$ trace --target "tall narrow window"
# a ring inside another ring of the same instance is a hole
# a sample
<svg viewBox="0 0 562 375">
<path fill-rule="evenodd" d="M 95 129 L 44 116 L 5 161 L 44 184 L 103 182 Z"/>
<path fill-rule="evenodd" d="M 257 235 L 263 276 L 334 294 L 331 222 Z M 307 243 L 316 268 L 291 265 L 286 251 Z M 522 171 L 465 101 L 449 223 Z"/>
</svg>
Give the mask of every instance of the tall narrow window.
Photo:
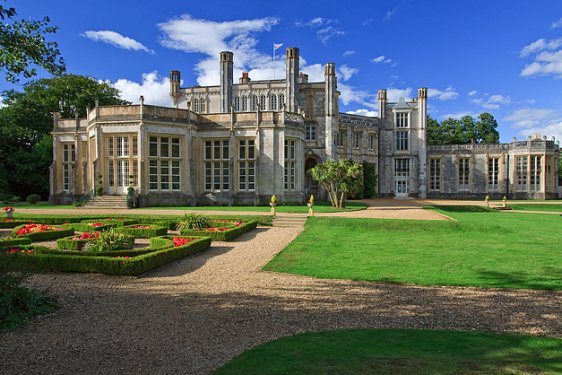
<svg viewBox="0 0 562 375">
<path fill-rule="evenodd" d="M 459 160 L 459 166 L 458 170 L 459 174 L 459 190 L 468 190 L 469 188 L 469 163 L 470 159 L 468 158 L 462 158 L 460 159 Z"/>
<path fill-rule="evenodd" d="M 114 156 L 114 148 L 113 137 L 109 137 L 107 140 L 107 155 L 110 156 Z"/>
<path fill-rule="evenodd" d="M 499 158 L 489 158 L 488 161 L 488 190 L 491 192 L 497 192 L 499 188 L 498 177 L 499 179 Z"/>
<path fill-rule="evenodd" d="M 408 127 L 409 125 L 409 118 L 408 113 L 396 113 L 396 126 L 397 128 L 401 128 Z"/>
<path fill-rule="evenodd" d="M 541 156 L 536 156 L 531 156 L 530 161 L 530 185 L 531 191 L 541 191 Z"/>
<path fill-rule="evenodd" d="M 233 107 L 234 107 L 234 111 L 239 112 L 240 110 L 240 98 L 239 96 L 235 96 L 234 98 L 234 102 Z"/>
<path fill-rule="evenodd" d="M 517 191 L 526 191 L 527 189 L 527 183 L 528 165 L 528 161 L 527 156 L 524 156 L 520 157 L 516 157 L 517 182 Z"/>
<path fill-rule="evenodd" d="M 368 149 L 370 150 L 374 150 L 376 147 L 376 134 L 372 133 L 369 133 L 368 144 Z"/>
<path fill-rule="evenodd" d="M 239 166 L 239 191 L 255 191 L 255 144 L 254 140 L 239 140 L 238 156 Z"/>
<path fill-rule="evenodd" d="M 228 191 L 230 188 L 230 178 L 229 155 L 229 140 L 214 140 L 205 142 L 205 155 L 204 166 L 205 174 L 204 178 L 206 191 Z"/>
<path fill-rule="evenodd" d="M 160 191 L 177 191 L 181 190 L 181 171 L 179 159 L 181 155 L 181 139 L 176 137 L 163 137 L 153 136 L 149 138 L 149 189 Z"/>
<path fill-rule="evenodd" d="M 316 125 L 314 124 L 306 124 L 305 127 L 305 137 L 306 141 L 315 141 L 316 139 Z"/>
<path fill-rule="evenodd" d="M 282 110 L 285 104 L 285 96 L 284 94 L 280 94 L 279 97 L 279 109 Z"/>
<path fill-rule="evenodd" d="M 193 100 L 193 111 L 197 113 L 199 112 L 199 100 L 200 99 L 196 98 L 194 99 Z"/>
<path fill-rule="evenodd" d="M 70 179 L 72 167 L 72 163 L 75 162 L 75 145 L 73 144 L 67 143 L 63 145 L 63 191 L 70 191 Z"/>
<path fill-rule="evenodd" d="M 259 102 L 261 112 L 266 110 L 266 96 L 262 94 L 261 96 L 260 94 Z"/>
<path fill-rule="evenodd" d="M 132 156 L 137 156 L 138 154 L 138 140 L 136 136 L 133 136 L 132 141 Z"/>
<path fill-rule="evenodd" d="M 201 98 L 200 101 L 200 111 L 201 113 L 205 113 L 206 111 L 206 100 L 203 98 Z"/>
<path fill-rule="evenodd" d="M 248 109 L 248 98 L 246 96 L 242 96 L 242 111 L 247 111 Z"/>
<path fill-rule="evenodd" d="M 395 133 L 396 141 L 396 151 L 407 151 L 409 146 L 408 137 L 408 131 L 398 131 Z"/>
<path fill-rule="evenodd" d="M 251 109 L 252 111 L 256 111 L 258 107 L 258 99 L 257 95 L 252 95 L 251 98 Z"/>
<path fill-rule="evenodd" d="M 430 159 L 430 190 L 435 191 L 440 191 L 441 173 L 440 167 L 441 163 L 440 159 Z"/>
<path fill-rule="evenodd" d="M 359 149 L 361 146 L 361 132 L 354 132 L 353 135 L 353 149 Z"/>
<path fill-rule="evenodd" d="M 296 162 L 297 164 L 296 155 L 296 140 L 285 140 L 284 149 L 284 163 L 285 161 L 284 170 L 284 189 L 288 191 L 294 191 L 296 186 Z"/>
<path fill-rule="evenodd" d="M 395 159 L 395 193 L 400 194 L 409 194 L 409 184 L 410 170 L 409 165 L 410 167 L 409 159 Z"/>
<path fill-rule="evenodd" d="M 277 110 L 277 96 L 275 94 L 271 94 L 270 97 L 270 110 L 275 111 Z"/>
<path fill-rule="evenodd" d="M 335 142 L 336 147 L 341 148 L 345 147 L 344 146 L 345 132 L 344 130 L 340 130 L 336 133 Z"/>
</svg>

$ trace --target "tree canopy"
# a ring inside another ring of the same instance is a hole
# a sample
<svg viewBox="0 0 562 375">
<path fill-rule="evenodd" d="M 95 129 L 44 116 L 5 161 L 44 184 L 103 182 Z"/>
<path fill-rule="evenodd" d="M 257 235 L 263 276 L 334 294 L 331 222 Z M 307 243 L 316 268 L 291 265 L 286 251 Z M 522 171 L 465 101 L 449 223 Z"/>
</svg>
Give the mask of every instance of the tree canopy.
<svg viewBox="0 0 562 375">
<path fill-rule="evenodd" d="M 64 61 L 61 55 L 56 42 L 46 40 L 46 35 L 57 32 L 57 27 L 50 25 L 50 20 L 47 16 L 40 20 L 18 20 L 14 19 L 17 13 L 14 7 L 8 8 L 0 5 L 0 17 L 2 21 L 0 25 L 0 65 L 0 69 L 5 75 L 6 80 L 13 83 L 18 82 L 21 75 L 26 78 L 31 78 L 37 74 L 36 65 L 55 75 L 62 75 L 66 69 Z"/>
<path fill-rule="evenodd" d="M 325 189 L 328 194 L 329 199 L 333 207 L 340 208 L 345 207 L 345 203 L 348 196 L 362 191 L 363 182 L 362 173 L 362 164 L 347 160 L 341 160 L 335 161 L 330 159 L 322 163 L 317 164 L 315 167 L 311 168 L 309 172 L 314 180 L 318 181 L 321 186 Z"/>
<path fill-rule="evenodd" d="M 52 112 L 60 112 L 63 118 L 73 117 L 76 112 L 81 118 L 85 116 L 86 106 L 94 107 L 96 97 L 101 105 L 129 104 L 119 97 L 119 91 L 104 82 L 99 82 L 94 78 L 70 74 L 48 79 L 40 79 L 27 83 L 21 92 L 12 90 L 3 92 L 5 107 L 0 109 L 0 181 L 0 191 L 16 193 L 16 195 L 26 195 L 30 193 L 39 193 L 44 199 L 48 194 L 48 168 L 52 161 L 52 141 L 49 133 L 52 129 Z"/>
<path fill-rule="evenodd" d="M 448 118 L 440 123 L 429 116 L 427 122 L 427 139 L 428 145 L 462 144 L 479 143 L 499 143 L 499 133 L 497 129 L 498 124 L 493 115 L 485 112 L 480 114 L 476 120 L 470 116 L 464 116 L 460 119 Z"/>
</svg>

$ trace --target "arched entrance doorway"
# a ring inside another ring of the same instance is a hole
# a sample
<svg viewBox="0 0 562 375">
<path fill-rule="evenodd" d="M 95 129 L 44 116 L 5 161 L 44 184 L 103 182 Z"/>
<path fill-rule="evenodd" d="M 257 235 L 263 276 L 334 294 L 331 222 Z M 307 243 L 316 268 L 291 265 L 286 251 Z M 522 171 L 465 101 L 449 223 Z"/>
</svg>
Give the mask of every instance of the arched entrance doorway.
<svg viewBox="0 0 562 375">
<path fill-rule="evenodd" d="M 305 159 L 305 179 L 304 192 L 307 200 L 311 194 L 317 197 L 319 192 L 318 183 L 313 180 L 309 170 L 318 164 L 320 162 L 316 157 L 310 156 Z"/>
</svg>

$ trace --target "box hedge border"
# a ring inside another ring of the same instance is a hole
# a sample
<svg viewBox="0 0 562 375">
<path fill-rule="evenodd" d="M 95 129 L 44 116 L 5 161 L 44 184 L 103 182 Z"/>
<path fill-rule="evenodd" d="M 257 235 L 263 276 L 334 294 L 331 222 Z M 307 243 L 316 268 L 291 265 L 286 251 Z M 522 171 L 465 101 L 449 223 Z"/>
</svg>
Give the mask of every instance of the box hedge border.
<svg viewBox="0 0 562 375">
<path fill-rule="evenodd" d="M 125 233 L 136 238 L 148 238 L 162 236 L 167 234 L 167 228 L 165 227 L 153 224 L 146 224 L 152 228 L 134 228 L 132 227 L 140 224 L 135 224 L 130 226 L 125 226 L 114 229 L 121 233 Z M 145 225 L 144 223 L 140 225 Z"/>
<path fill-rule="evenodd" d="M 0 248 L 15 246 L 25 245 L 29 245 L 33 242 L 30 238 L 26 237 L 7 237 L 9 238 L 4 238 L 0 239 Z"/>
<path fill-rule="evenodd" d="M 111 218 L 106 216 L 105 218 L 101 219 L 91 219 L 83 220 L 82 223 L 90 223 L 99 222 L 114 226 L 115 227 L 120 227 L 137 224 L 140 222 L 136 219 L 119 217 L 117 218 Z"/>
<path fill-rule="evenodd" d="M 17 231 L 23 227 L 23 225 L 14 228 L 12 232 L 11 236 L 15 238 L 30 238 L 33 242 L 44 241 L 48 241 L 70 236 L 74 235 L 74 229 L 65 227 L 57 227 L 61 230 L 51 230 L 40 232 L 36 232 L 20 235 L 16 235 Z"/>
<path fill-rule="evenodd" d="M 112 228 L 117 227 L 111 223 L 106 222 L 101 220 L 97 221 L 94 220 L 90 222 L 72 223 L 71 223 L 67 225 L 77 231 L 83 232 L 102 231 L 106 231 L 111 229 Z M 90 224 L 97 223 L 99 223 L 98 222 L 104 225 L 100 226 L 94 227 Z"/>
<path fill-rule="evenodd" d="M 9 229 L 26 224 L 33 223 L 33 222 L 17 219 L 19 220 L 9 220 L 8 218 L 8 221 L 4 220 L 0 220 L 0 229 Z"/>
<path fill-rule="evenodd" d="M 71 255 L 67 254 L 55 254 L 51 252 L 40 252 L 33 254 L 12 254 L 0 253 L 0 261 L 5 263 L 12 269 L 19 269 L 41 271 L 84 272 L 97 272 L 112 275 L 128 276 L 139 275 L 185 257 L 192 254 L 206 250 L 211 245 L 211 239 L 203 236 L 185 245 L 153 251 L 141 255 L 125 258 L 123 253 L 119 253 L 118 257 L 106 255 L 100 256 Z"/>
<path fill-rule="evenodd" d="M 244 233 L 248 231 L 252 230 L 256 228 L 258 223 L 254 221 L 250 221 L 248 222 L 244 222 L 239 226 L 235 226 L 231 228 L 224 231 L 209 232 L 209 231 L 193 229 L 182 229 L 179 233 L 183 236 L 207 236 L 211 238 L 216 241 L 228 241 L 235 238 Z"/>
<path fill-rule="evenodd" d="M 66 250 L 79 251 L 83 249 L 89 241 L 93 241 L 96 239 L 93 239 L 73 240 L 74 237 L 76 237 L 75 235 L 67 237 L 61 238 L 56 241 L 58 250 Z"/>
</svg>

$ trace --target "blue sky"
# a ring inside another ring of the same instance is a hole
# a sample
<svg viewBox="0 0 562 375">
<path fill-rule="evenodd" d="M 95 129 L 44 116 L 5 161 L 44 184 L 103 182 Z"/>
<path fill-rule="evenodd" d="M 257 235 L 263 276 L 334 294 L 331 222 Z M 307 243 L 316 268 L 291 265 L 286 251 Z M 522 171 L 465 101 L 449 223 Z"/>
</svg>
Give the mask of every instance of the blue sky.
<svg viewBox="0 0 562 375">
<path fill-rule="evenodd" d="M 515 1 L 445 1 L 312 1 L 253 2 L 247 1 L 101 1 L 92 2 L 19 0 L 6 3 L 16 8 L 19 16 L 37 18 L 47 15 L 60 30 L 51 38 L 58 42 L 70 73 L 88 75 L 108 81 L 121 90 L 123 97 L 134 102 L 142 94 L 150 104 L 168 105 L 168 75 L 171 68 L 182 71 L 183 86 L 218 84 L 218 52 L 227 49 L 235 52 L 235 79 L 244 71 L 249 71 L 252 79 L 264 79 L 273 77 L 272 43 L 283 43 L 275 68 L 278 79 L 284 75 L 284 47 L 299 46 L 302 59 L 301 70 L 309 74 L 311 80 L 322 79 L 322 65 L 333 61 L 338 67 L 338 88 L 342 92 L 340 111 L 374 115 L 376 111 L 376 90 L 387 87 L 392 98 L 414 96 L 420 86 L 430 88 L 429 113 L 438 120 L 469 114 L 474 116 L 487 110 L 498 119 L 501 141 L 510 141 L 512 137 L 523 138 L 536 132 L 561 139 L 562 135 L 562 0 Z M 0 89 L 13 88 L 1 78 Z"/>
</svg>

